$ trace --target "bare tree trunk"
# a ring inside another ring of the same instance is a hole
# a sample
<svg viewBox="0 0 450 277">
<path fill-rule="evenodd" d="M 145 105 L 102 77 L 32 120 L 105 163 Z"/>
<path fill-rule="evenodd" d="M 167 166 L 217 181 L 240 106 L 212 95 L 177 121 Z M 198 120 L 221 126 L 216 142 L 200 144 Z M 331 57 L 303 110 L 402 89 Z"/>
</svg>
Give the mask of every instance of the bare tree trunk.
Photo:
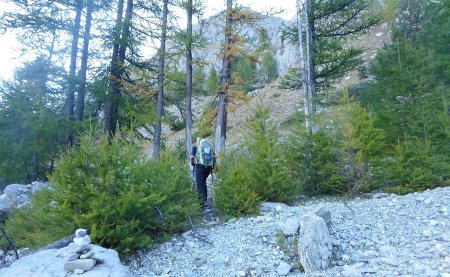
<svg viewBox="0 0 450 277">
<path fill-rule="evenodd" d="M 90 32 L 91 28 L 92 16 L 93 5 L 92 0 L 88 0 L 87 3 L 86 19 L 84 35 L 83 40 L 83 46 L 79 76 L 79 86 L 77 104 L 77 121 L 83 121 L 84 113 L 84 104 L 86 88 L 86 83 L 87 67 L 89 52 Z"/>
<path fill-rule="evenodd" d="M 161 42 L 159 52 L 159 65 L 158 84 L 157 109 L 156 111 L 157 115 L 157 121 L 154 125 L 155 134 L 154 138 L 153 147 L 153 158 L 159 159 L 160 155 L 161 133 L 161 120 L 163 115 L 164 93 L 164 85 L 165 77 L 164 73 L 165 59 L 166 33 L 167 29 L 168 1 L 168 0 L 163 0 L 163 14 L 161 36 Z"/>
<path fill-rule="evenodd" d="M 299 52 L 301 81 L 301 85 L 302 91 L 304 98 L 304 104 L 305 124 L 306 130 L 310 130 L 311 123 L 310 112 L 310 97 L 308 87 L 308 75 L 306 67 L 305 55 L 304 46 L 304 36 L 305 14 L 305 10 L 301 1 L 302 0 L 297 0 L 297 24 L 299 40 Z"/>
<path fill-rule="evenodd" d="M 308 87 L 310 99 L 310 104 L 311 130 L 312 134 L 316 134 L 316 126 L 314 120 L 316 109 L 316 103 L 317 99 L 315 78 L 314 59 L 313 48 L 314 42 L 313 38 L 314 28 L 314 19 L 312 9 L 311 0 L 305 0 L 305 16 L 307 24 L 306 29 L 306 63 L 307 77 Z"/>
<path fill-rule="evenodd" d="M 73 130 L 74 112 L 75 92 L 77 84 L 76 75 L 76 63 L 77 59 L 78 47 L 79 34 L 81 22 L 81 16 L 83 5 L 83 1 L 79 0 L 76 3 L 76 15 L 72 34 L 71 57 L 69 71 L 69 83 L 66 100 L 66 119 L 67 123 L 65 137 L 65 145 L 67 149 L 73 146 Z"/>
<path fill-rule="evenodd" d="M 221 76 L 221 80 L 220 84 L 221 88 L 218 98 L 218 108 L 216 120 L 215 141 L 215 149 L 218 154 L 224 151 L 225 149 L 227 117 L 227 92 L 229 83 L 231 76 L 231 57 L 232 31 L 232 0 L 227 0 L 226 18 L 225 34 L 224 53 Z"/>
<path fill-rule="evenodd" d="M 192 0 L 187 0 L 187 33 L 186 56 L 186 88 L 185 111 L 185 118 L 186 122 L 185 131 L 185 138 L 186 154 L 189 161 L 190 152 L 192 147 L 192 124 L 193 126 L 192 117 L 192 103 L 191 105 L 192 97 L 192 77 L 193 73 L 192 64 L 192 27 L 193 5 Z"/>
</svg>

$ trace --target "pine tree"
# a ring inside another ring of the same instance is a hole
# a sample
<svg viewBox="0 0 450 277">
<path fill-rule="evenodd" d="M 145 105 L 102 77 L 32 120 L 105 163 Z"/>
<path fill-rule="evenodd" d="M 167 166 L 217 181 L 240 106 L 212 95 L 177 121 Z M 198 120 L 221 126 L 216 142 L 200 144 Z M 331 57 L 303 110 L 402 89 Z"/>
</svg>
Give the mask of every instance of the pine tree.
<svg viewBox="0 0 450 277">
<path fill-rule="evenodd" d="M 57 92 L 59 83 L 50 84 L 47 79 L 57 76 L 61 70 L 55 69 L 48 65 L 46 58 L 39 57 L 35 61 L 28 63 L 22 68 L 18 69 L 15 74 L 16 81 L 4 82 L 0 89 L 0 136 L 0 152 L 4 158 L 0 163 L 0 176 L 11 182 L 31 182 L 40 179 L 46 179 L 46 175 L 53 170 L 53 162 L 61 149 L 62 143 L 62 134 L 64 130 L 63 115 L 63 109 L 60 96 Z"/>
<path fill-rule="evenodd" d="M 313 55 L 312 59 L 314 81 L 319 89 L 324 89 L 328 88 L 335 82 L 344 76 L 349 71 L 354 69 L 360 62 L 361 49 L 349 46 L 347 42 L 348 39 L 366 31 L 372 26 L 378 22 L 378 16 L 374 11 L 375 0 L 362 0 L 358 1 L 350 0 L 342 0 L 331 2 L 310 0 L 310 11 L 307 21 L 308 25 L 311 30 L 311 38 Z M 285 37 L 294 43 L 298 43 L 298 29 L 296 25 L 285 29 L 283 33 Z"/>
</svg>

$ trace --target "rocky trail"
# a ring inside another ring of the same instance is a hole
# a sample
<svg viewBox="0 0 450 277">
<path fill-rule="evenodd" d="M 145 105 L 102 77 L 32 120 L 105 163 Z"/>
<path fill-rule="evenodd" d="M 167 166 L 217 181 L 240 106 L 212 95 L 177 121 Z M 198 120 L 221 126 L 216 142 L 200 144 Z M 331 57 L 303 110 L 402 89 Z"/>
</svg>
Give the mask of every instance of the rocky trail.
<svg viewBox="0 0 450 277">
<path fill-rule="evenodd" d="M 272 204 L 269 209 L 256 216 L 231 220 L 222 223 L 212 214 L 208 214 L 209 220 L 204 221 L 201 227 L 187 232 L 155 247 L 147 252 L 141 252 L 138 258 L 132 261 L 129 266 L 133 276 L 274 276 L 412 276 L 450 277 L 450 188 L 446 187 L 403 196 L 384 194 L 372 194 L 367 198 L 356 198 L 347 202 L 342 199 L 321 199 L 309 200 L 297 206 L 289 206 L 282 204 Z M 327 270 L 306 274 L 300 270 L 296 258 L 291 256 L 281 238 L 290 236 L 282 234 L 287 224 L 300 221 L 300 217 L 319 208 L 325 209 L 331 212 L 331 225 L 329 229 L 333 246 L 330 266 Z"/>
</svg>

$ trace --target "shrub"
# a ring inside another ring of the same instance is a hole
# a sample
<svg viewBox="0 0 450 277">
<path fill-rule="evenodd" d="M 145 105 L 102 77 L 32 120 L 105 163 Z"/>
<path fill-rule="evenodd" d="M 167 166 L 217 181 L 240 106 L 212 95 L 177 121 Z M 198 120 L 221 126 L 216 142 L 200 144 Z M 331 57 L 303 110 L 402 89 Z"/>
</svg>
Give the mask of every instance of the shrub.
<svg viewBox="0 0 450 277">
<path fill-rule="evenodd" d="M 338 164 L 337 146 L 334 139 L 324 129 L 320 129 L 317 133 L 313 134 L 304 131 L 298 130 L 291 135 L 289 157 L 291 170 L 296 184 L 301 188 L 302 192 L 309 195 L 342 193 L 345 192 L 344 179 L 339 173 Z"/>
<path fill-rule="evenodd" d="M 254 214 L 258 212 L 261 201 L 257 194 L 253 191 L 252 186 L 253 179 L 247 167 L 248 156 L 242 153 L 231 153 L 223 158 L 218 166 L 218 181 L 214 188 L 215 200 L 216 207 L 220 213 L 235 216 L 239 216 L 249 214 Z"/>
<path fill-rule="evenodd" d="M 249 154 L 247 162 L 247 168 L 252 178 L 252 188 L 259 196 L 264 201 L 274 201 L 289 202 L 298 191 L 297 187 L 293 185 L 290 179 L 290 175 L 288 169 L 288 160 L 286 156 L 285 146 L 280 141 L 280 137 L 276 132 L 275 125 L 269 119 L 270 110 L 261 105 L 257 105 L 254 111 L 255 115 L 254 119 L 249 122 L 248 127 L 248 131 L 245 135 L 242 147 L 248 150 Z"/>
<path fill-rule="evenodd" d="M 51 238 L 42 238 L 37 244 L 46 244 L 57 235 L 68 235 L 78 227 L 91 227 L 93 240 L 106 247 L 112 247 L 122 253 L 149 246 L 166 234 L 182 230 L 187 222 L 189 216 L 194 216 L 198 213 L 199 207 L 196 194 L 189 188 L 190 181 L 185 167 L 171 154 L 163 152 L 159 160 L 144 160 L 142 149 L 138 146 L 116 138 L 109 140 L 105 137 L 94 139 L 89 137 L 81 141 L 78 149 L 72 149 L 58 161 L 55 172 L 50 177 L 53 185 L 46 197 L 41 197 L 39 193 L 33 200 L 33 208 L 24 212 L 18 217 L 14 217 L 7 223 L 19 230 L 23 237 L 28 235 L 37 236 L 42 232 L 53 234 Z M 24 217 L 33 222 L 25 230 L 16 224 Z M 43 216 L 39 209 L 47 212 L 49 216 Z"/>
<path fill-rule="evenodd" d="M 38 248 L 67 236 L 76 228 L 70 213 L 65 213 L 61 206 L 54 206 L 54 191 L 50 189 L 44 189 L 32 195 L 31 202 L 31 206 L 13 210 L 5 224 L 6 229 L 13 239 L 18 248 Z"/>
<path fill-rule="evenodd" d="M 394 151 L 392 157 L 388 158 L 384 161 L 384 170 L 381 175 L 381 179 L 387 187 L 386 190 L 395 193 L 404 194 L 416 191 L 421 191 L 434 188 L 438 186 L 446 185 L 450 184 L 448 177 L 450 170 L 450 165 L 433 157 L 431 147 L 425 143 L 414 139 L 405 139 L 398 142 L 394 147 Z"/>
<path fill-rule="evenodd" d="M 335 117 L 340 127 L 341 128 L 337 128 L 339 142 L 338 158 L 339 172 L 345 179 L 346 189 L 353 192 L 372 190 L 379 185 L 371 178 L 373 171 L 378 169 L 380 159 L 386 150 L 384 130 L 374 127 L 374 121 L 365 109 L 348 97 L 348 90 L 344 90 L 344 94 L 340 101 L 341 105 L 335 109 Z"/>
<path fill-rule="evenodd" d="M 275 127 L 269 120 L 269 110 L 258 105 L 254 111 L 256 116 L 248 123 L 248 131 L 245 135 L 242 143 L 236 151 L 225 156 L 225 158 L 221 161 L 218 173 L 219 180 L 215 190 L 217 208 L 225 213 L 233 215 L 240 215 L 258 212 L 261 201 L 277 201 L 290 202 L 298 191 L 298 187 L 291 183 L 288 162 L 284 145 L 279 142 L 280 138 L 275 131 Z"/>
</svg>

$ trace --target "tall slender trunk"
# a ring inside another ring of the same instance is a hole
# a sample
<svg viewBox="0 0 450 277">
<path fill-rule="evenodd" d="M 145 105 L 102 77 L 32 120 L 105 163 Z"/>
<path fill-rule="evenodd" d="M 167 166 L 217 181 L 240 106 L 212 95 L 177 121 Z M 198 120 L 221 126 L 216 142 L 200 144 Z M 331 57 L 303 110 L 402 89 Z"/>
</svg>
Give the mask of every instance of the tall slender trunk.
<svg viewBox="0 0 450 277">
<path fill-rule="evenodd" d="M 77 104 L 77 121 L 83 121 L 84 113 L 84 104 L 86 88 L 87 65 L 88 61 L 89 51 L 90 33 L 92 20 L 93 4 L 92 0 L 87 0 L 87 4 L 86 19 L 84 35 L 83 40 L 83 45 L 79 75 L 79 84 Z"/>
<path fill-rule="evenodd" d="M 215 148 L 217 153 L 223 152 L 225 149 L 226 134 L 227 120 L 227 93 L 229 82 L 231 78 L 231 58 L 232 31 L 232 0 L 227 0 L 227 7 L 225 17 L 226 22 L 225 31 L 224 55 L 223 60 L 220 85 L 221 89 L 218 96 L 218 108 L 216 120 L 215 141 Z"/>
<path fill-rule="evenodd" d="M 157 121 L 154 125 L 154 130 L 155 132 L 153 146 L 153 158 L 159 159 L 160 155 L 161 133 L 161 120 L 163 115 L 164 93 L 164 86 L 165 76 L 164 72 L 165 62 L 165 56 L 166 36 L 167 26 L 168 4 L 168 0 L 163 0 L 163 14 L 161 32 L 161 40 L 159 52 L 159 64 L 158 85 L 157 108 L 156 113 Z"/>
<path fill-rule="evenodd" d="M 73 130 L 74 112 L 75 92 L 77 84 L 76 75 L 76 65 L 78 50 L 78 46 L 79 36 L 81 21 L 81 15 L 83 6 L 83 2 L 80 0 L 78 0 L 76 4 L 76 15 L 73 28 L 72 35 L 71 55 L 69 71 L 69 84 L 66 99 L 66 119 L 67 123 L 65 137 L 65 145 L 67 149 L 73 146 Z"/>
<path fill-rule="evenodd" d="M 306 29 L 306 46 L 307 60 L 306 58 L 307 66 L 307 77 L 310 100 L 311 131 L 313 134 L 316 133 L 316 125 L 314 120 L 316 109 L 317 96 L 316 91 L 315 73 L 314 64 L 314 57 L 313 50 L 314 42 L 313 38 L 314 30 L 314 18 L 312 8 L 311 0 L 305 0 L 305 16 L 307 24 Z"/>
<path fill-rule="evenodd" d="M 192 27 L 193 5 L 192 0 L 187 0 L 187 33 L 186 56 L 186 88 L 185 111 L 186 124 L 185 129 L 185 140 L 186 152 L 187 158 L 189 158 L 192 145 L 192 124 L 193 126 L 192 117 L 192 106 L 191 102 L 192 100 L 192 77 L 193 73 L 192 62 Z"/>
<path fill-rule="evenodd" d="M 119 50 L 121 43 L 121 36 L 123 16 L 124 0 L 119 0 L 117 8 L 116 21 L 114 39 L 110 73 L 110 86 L 107 97 L 105 120 L 105 132 L 111 137 L 115 136 L 116 128 L 116 122 L 118 114 L 118 103 L 120 94 L 121 84 L 121 66 L 119 60 Z"/>
<path fill-rule="evenodd" d="M 301 71 L 301 81 L 302 91 L 304 98 L 305 128 L 310 132 L 315 133 L 316 129 L 314 122 L 315 107 L 314 103 L 315 99 L 314 98 L 316 94 L 315 87 L 315 79 L 313 59 L 313 52 L 312 23 L 313 17 L 308 15 L 311 11 L 311 5 L 309 0 L 301 1 L 302 0 L 297 0 L 297 22 L 299 42 L 299 55 Z"/>
<path fill-rule="evenodd" d="M 309 130 L 311 125 L 310 120 L 310 101 L 309 92 L 307 86 L 307 78 L 308 80 L 307 74 L 305 58 L 304 51 L 304 31 L 303 33 L 304 25 L 304 9 L 303 4 L 301 0 L 297 0 L 297 25 L 298 31 L 299 51 L 300 69 L 301 87 L 304 98 L 304 103 L 305 125 L 306 129 Z"/>
</svg>

